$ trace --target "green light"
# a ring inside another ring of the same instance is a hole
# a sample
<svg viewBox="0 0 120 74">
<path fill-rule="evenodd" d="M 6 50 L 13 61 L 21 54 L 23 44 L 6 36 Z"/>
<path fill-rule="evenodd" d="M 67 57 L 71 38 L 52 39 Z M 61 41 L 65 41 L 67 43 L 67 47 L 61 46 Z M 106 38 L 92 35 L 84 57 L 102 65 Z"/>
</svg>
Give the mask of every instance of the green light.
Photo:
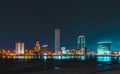
<svg viewBox="0 0 120 74">
<path fill-rule="evenodd" d="M 59 67 L 55 67 L 54 70 L 60 70 L 62 68 Z"/>
</svg>

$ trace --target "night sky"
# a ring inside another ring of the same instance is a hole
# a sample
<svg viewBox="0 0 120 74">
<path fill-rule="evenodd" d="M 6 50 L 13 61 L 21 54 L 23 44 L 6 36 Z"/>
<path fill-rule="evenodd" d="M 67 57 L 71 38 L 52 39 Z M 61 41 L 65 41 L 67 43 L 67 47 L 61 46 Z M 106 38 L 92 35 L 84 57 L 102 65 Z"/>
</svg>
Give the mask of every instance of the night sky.
<svg viewBox="0 0 120 74">
<path fill-rule="evenodd" d="M 6 49 L 11 48 L 9 49 L 14 49 L 15 47 L 15 42 L 20 41 L 24 41 L 25 43 L 25 48 L 30 48 L 34 49 L 35 41 L 38 40 L 40 41 L 41 45 L 45 44 L 49 44 L 52 50 L 53 50 L 54 46 L 54 29 L 59 26 L 61 30 L 61 46 L 65 46 L 68 48 L 76 48 L 77 46 L 77 39 L 78 35 L 83 34 L 86 36 L 86 40 L 87 48 L 90 49 L 96 49 L 96 44 L 98 41 L 111 40 L 113 43 L 113 49 L 120 49 L 120 6 L 119 2 L 116 2 L 112 0 L 36 0 L 5 0 L 4 2 L 0 2 L 0 49 L 4 48 Z"/>
</svg>

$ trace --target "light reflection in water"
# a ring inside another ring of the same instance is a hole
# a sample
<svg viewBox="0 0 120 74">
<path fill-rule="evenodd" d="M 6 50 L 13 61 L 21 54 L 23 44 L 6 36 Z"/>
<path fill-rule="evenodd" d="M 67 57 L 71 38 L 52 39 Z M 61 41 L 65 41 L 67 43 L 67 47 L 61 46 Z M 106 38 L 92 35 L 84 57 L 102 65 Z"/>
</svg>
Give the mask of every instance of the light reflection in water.
<svg viewBox="0 0 120 74">
<path fill-rule="evenodd" d="M 85 56 L 78 56 L 78 59 L 84 61 L 85 60 Z"/>
<path fill-rule="evenodd" d="M 72 59 L 74 57 L 70 56 L 54 56 L 53 58 L 57 60 L 61 60 L 68 59 Z"/>
<path fill-rule="evenodd" d="M 22 56 L 16 56 L 17 59 L 24 59 L 26 57 Z"/>
<path fill-rule="evenodd" d="M 67 60 L 76 58 L 80 60 L 85 60 L 85 56 L 54 56 L 53 58 L 56 60 L 62 60 L 67 59 L 65 60 L 69 59 Z"/>
<path fill-rule="evenodd" d="M 113 57 L 114 60 L 118 60 L 117 59 L 116 55 L 115 57 Z"/>
<path fill-rule="evenodd" d="M 54 56 L 53 58 L 56 60 L 60 60 L 61 58 L 61 56 Z"/>
<path fill-rule="evenodd" d="M 120 57 L 118 57 L 118 61 L 120 64 Z"/>
<path fill-rule="evenodd" d="M 54 67 L 54 70 L 60 70 L 62 68 L 58 67 Z"/>
<path fill-rule="evenodd" d="M 42 56 L 9 56 L 5 57 L 7 56 L 2 56 L 2 58 L 6 58 L 10 59 L 8 58 L 17 59 L 26 59 L 24 60 L 29 59 L 27 60 L 32 59 L 44 59 L 45 60 L 53 58 L 53 59 L 58 60 L 63 60 L 67 59 L 65 60 L 69 59 L 67 60 L 72 59 L 76 59 L 74 58 L 81 60 L 85 60 L 85 56 L 51 56 L 46 55 Z"/>
<path fill-rule="evenodd" d="M 111 61 L 111 57 L 109 56 L 98 56 L 97 59 L 98 62 L 110 62 Z"/>
<path fill-rule="evenodd" d="M 10 59 L 8 58 L 16 59 L 29 59 L 27 60 L 34 59 L 45 59 L 43 60 L 52 59 L 50 58 L 57 60 L 65 60 L 74 59 L 83 60 L 81 61 L 87 60 L 85 59 L 89 57 L 83 56 L 50 56 L 46 55 L 44 56 L 2 56 L 3 59 L 6 58 Z M 98 62 L 106 62 L 115 61 L 119 61 L 120 64 L 120 57 L 114 56 L 110 57 L 112 56 L 98 56 L 97 59 Z"/>
<path fill-rule="evenodd" d="M 39 59 L 42 57 L 38 56 L 38 60 Z"/>
</svg>

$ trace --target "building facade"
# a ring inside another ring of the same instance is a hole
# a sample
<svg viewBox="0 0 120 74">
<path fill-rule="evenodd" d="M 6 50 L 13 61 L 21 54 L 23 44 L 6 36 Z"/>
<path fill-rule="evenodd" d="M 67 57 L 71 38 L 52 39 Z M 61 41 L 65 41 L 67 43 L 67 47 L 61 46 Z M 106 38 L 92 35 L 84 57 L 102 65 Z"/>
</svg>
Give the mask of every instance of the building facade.
<svg viewBox="0 0 120 74">
<path fill-rule="evenodd" d="M 34 48 L 35 52 L 40 52 L 41 50 L 40 44 L 39 41 L 36 41 L 35 47 Z"/>
<path fill-rule="evenodd" d="M 57 55 L 60 51 L 60 29 L 55 29 L 55 52 Z"/>
<path fill-rule="evenodd" d="M 98 55 L 109 55 L 111 52 L 111 41 L 104 41 L 102 42 L 98 42 L 97 45 L 97 51 Z"/>
<path fill-rule="evenodd" d="M 85 54 L 86 49 L 85 40 L 85 36 L 84 35 L 80 35 L 79 37 L 78 35 L 77 44 L 77 49 L 81 50 L 81 54 Z"/>
<path fill-rule="evenodd" d="M 16 45 L 16 53 L 17 55 L 24 54 L 24 43 L 22 42 L 17 42 Z"/>
</svg>

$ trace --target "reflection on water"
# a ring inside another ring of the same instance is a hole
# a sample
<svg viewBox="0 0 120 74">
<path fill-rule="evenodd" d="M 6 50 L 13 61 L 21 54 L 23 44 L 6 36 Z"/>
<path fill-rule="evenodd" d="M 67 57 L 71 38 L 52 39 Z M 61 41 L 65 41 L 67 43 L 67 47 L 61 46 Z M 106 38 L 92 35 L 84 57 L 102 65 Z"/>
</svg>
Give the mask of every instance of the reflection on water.
<svg viewBox="0 0 120 74">
<path fill-rule="evenodd" d="M 109 56 L 98 56 L 97 59 L 98 62 L 110 62 L 111 61 L 111 57 Z"/>
<path fill-rule="evenodd" d="M 118 57 L 118 61 L 120 64 L 120 57 Z"/>
<path fill-rule="evenodd" d="M 67 60 L 72 59 L 76 59 L 74 58 L 81 60 L 85 60 L 85 56 L 54 56 L 53 58 L 56 60 L 65 60 L 69 59 Z"/>
<path fill-rule="evenodd" d="M 83 61 L 85 60 L 85 56 L 78 56 L 79 61 L 80 60 L 84 60 Z"/>
<path fill-rule="evenodd" d="M 1 58 L 6 59 L 7 58 L 8 59 L 12 59 L 10 58 L 14 59 L 18 59 L 21 60 L 19 59 L 26 60 L 37 59 L 41 59 L 45 60 L 49 59 L 60 60 L 66 60 L 77 59 L 81 61 L 88 60 L 89 59 L 93 59 L 91 58 L 95 59 L 93 60 L 98 59 L 95 61 L 100 62 L 104 62 L 117 61 L 120 63 L 120 57 L 118 56 L 51 56 L 46 55 L 42 56 L 1 56 Z"/>
<path fill-rule="evenodd" d="M 86 56 L 49 56 L 46 55 L 42 56 L 2 56 L 3 59 L 7 58 L 8 59 L 12 59 L 10 58 L 15 59 L 23 59 L 27 60 L 34 59 L 41 59 L 45 60 L 49 59 L 60 60 L 68 60 L 72 59 L 85 60 Z"/>
<path fill-rule="evenodd" d="M 75 57 L 72 56 L 54 56 L 53 58 L 57 60 L 71 59 Z"/>
<path fill-rule="evenodd" d="M 54 70 L 61 70 L 61 68 L 59 67 L 54 67 Z"/>
<path fill-rule="evenodd" d="M 11 56 L 13 57 L 9 56 L 2 56 L 2 58 L 13 58 L 11 59 L 6 59 L 8 60 L 4 59 L 2 61 L 2 59 L 0 60 L 2 64 L 0 65 L 2 70 L 3 68 L 1 67 L 6 66 L 6 68 L 10 67 L 9 69 L 13 68 L 14 69 L 16 68 L 17 69 L 21 72 L 25 70 L 28 71 L 36 71 L 49 70 L 47 69 L 52 70 L 61 70 L 70 68 L 68 69 L 72 70 L 72 68 L 78 69 L 82 69 L 78 71 L 86 71 L 86 69 L 98 70 L 102 71 L 100 70 L 108 70 L 114 68 L 118 69 L 118 66 L 120 69 L 120 64 L 119 66 L 120 61 L 120 57 L 118 56 L 67 56 L 69 55 L 65 56 L 49 56 L 45 55 L 43 56 Z M 6 65 L 7 62 L 7 67 Z M 80 73 L 83 74 L 85 73 Z"/>
</svg>

